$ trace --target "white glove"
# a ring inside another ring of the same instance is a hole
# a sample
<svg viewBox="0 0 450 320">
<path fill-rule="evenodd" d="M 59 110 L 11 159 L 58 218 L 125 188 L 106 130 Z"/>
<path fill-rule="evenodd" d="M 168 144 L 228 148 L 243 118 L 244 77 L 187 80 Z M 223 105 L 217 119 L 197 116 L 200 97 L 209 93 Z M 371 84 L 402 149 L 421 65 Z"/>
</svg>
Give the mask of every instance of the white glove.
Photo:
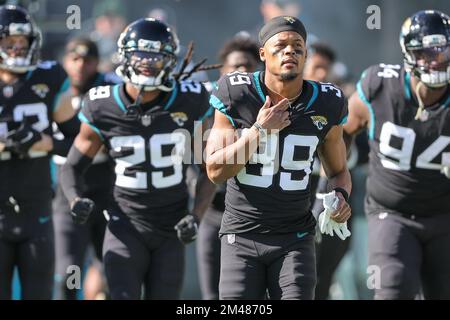
<svg viewBox="0 0 450 320">
<path fill-rule="evenodd" d="M 342 223 L 338 223 L 329 217 L 337 210 L 339 202 L 339 198 L 336 196 L 335 191 L 331 192 L 323 195 L 323 202 L 324 210 L 320 213 L 318 218 L 319 228 L 322 233 L 334 236 L 334 232 L 342 240 L 344 240 L 352 234 L 348 229 L 347 222 Z"/>
</svg>

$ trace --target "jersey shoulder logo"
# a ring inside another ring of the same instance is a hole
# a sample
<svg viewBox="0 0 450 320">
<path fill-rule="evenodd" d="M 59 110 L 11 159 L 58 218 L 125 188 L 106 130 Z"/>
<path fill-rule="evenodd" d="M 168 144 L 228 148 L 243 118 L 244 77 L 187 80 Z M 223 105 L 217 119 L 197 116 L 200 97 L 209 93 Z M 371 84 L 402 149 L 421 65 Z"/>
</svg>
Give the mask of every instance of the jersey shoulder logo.
<svg viewBox="0 0 450 320">
<path fill-rule="evenodd" d="M 43 83 L 39 83 L 32 86 L 31 88 L 35 93 L 37 95 L 41 98 L 44 99 L 48 93 L 49 92 L 49 88 L 47 84 Z"/>
<path fill-rule="evenodd" d="M 173 121 L 179 126 L 184 126 L 185 123 L 188 119 L 188 117 L 186 113 L 182 112 L 173 112 L 175 113 L 170 113 L 170 117 L 171 116 Z"/>
<path fill-rule="evenodd" d="M 311 120 L 312 120 L 314 125 L 320 130 L 322 130 L 328 123 L 327 118 L 323 116 L 311 116 Z"/>
</svg>

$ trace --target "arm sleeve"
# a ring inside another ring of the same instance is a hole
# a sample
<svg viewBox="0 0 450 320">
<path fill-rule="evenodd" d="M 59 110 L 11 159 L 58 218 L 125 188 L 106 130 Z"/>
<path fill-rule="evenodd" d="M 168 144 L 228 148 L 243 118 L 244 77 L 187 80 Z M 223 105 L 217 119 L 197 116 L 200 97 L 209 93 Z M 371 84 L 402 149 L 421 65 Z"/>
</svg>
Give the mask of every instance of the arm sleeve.
<svg viewBox="0 0 450 320">
<path fill-rule="evenodd" d="M 75 199 L 82 196 L 82 184 L 83 179 L 82 178 L 87 169 L 90 165 L 92 163 L 93 159 L 83 154 L 74 146 L 72 146 L 67 157 L 67 161 L 63 166 L 61 170 L 61 186 L 64 193 L 70 204 Z"/>
<path fill-rule="evenodd" d="M 64 122 L 56 124 L 60 130 L 64 137 L 62 140 L 53 138 L 53 153 L 65 157 L 68 153 L 72 145 L 75 138 L 79 131 L 80 127 L 80 122 L 77 116 L 75 116 L 70 119 Z"/>
</svg>

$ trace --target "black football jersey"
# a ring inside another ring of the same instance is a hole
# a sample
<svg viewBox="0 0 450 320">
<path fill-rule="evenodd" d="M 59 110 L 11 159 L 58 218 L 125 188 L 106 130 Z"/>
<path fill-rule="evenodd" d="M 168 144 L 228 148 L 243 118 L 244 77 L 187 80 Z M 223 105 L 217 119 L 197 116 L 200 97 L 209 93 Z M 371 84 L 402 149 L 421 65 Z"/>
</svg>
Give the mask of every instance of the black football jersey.
<svg viewBox="0 0 450 320">
<path fill-rule="evenodd" d="M 345 122 L 348 112 L 346 100 L 341 90 L 331 84 L 304 80 L 302 94 L 290 107 L 291 125 L 277 134 L 271 134 L 261 141 L 259 148 L 246 165 L 235 177 L 228 179 L 225 201 L 225 210 L 220 233 L 256 232 L 260 233 L 269 232 L 282 233 L 314 230 L 315 220 L 310 211 L 310 176 L 312 169 L 314 155 L 330 129 Z M 245 130 L 253 125 L 264 102 L 267 91 L 264 85 L 264 72 L 246 73 L 234 72 L 224 76 L 219 80 L 218 87 L 211 96 L 210 102 L 219 111 L 226 115 L 235 128 Z"/>
<path fill-rule="evenodd" d="M 135 225 L 142 226 L 154 230 L 173 233 L 173 226 L 186 214 L 188 195 L 185 180 L 185 172 L 190 159 L 189 155 L 191 134 L 198 122 L 211 115 L 213 110 L 208 104 L 209 94 L 199 82 L 181 82 L 176 84 L 173 91 L 162 94 L 155 102 L 141 106 L 152 115 L 137 117 L 132 106 L 132 102 L 124 89 L 125 85 L 106 86 L 93 88 L 86 94 L 79 116 L 81 121 L 88 123 L 101 138 L 115 162 L 114 206 L 127 215 Z"/>
<path fill-rule="evenodd" d="M 434 105 L 425 108 L 421 115 L 419 120 L 415 120 L 418 104 L 413 95 L 410 88 L 410 75 L 399 65 L 380 64 L 368 68 L 363 74 L 357 85 L 358 94 L 368 107 L 371 117 L 369 126 L 370 168 L 367 182 L 368 208 L 380 206 L 394 212 L 423 216 L 433 214 L 450 213 L 450 181 L 441 173 L 442 165 L 450 165 L 450 91 L 445 95 L 443 99 Z"/>
<path fill-rule="evenodd" d="M 59 102 L 60 94 L 69 89 L 69 81 L 63 68 L 57 62 L 46 61 L 39 64 L 36 69 L 22 75 L 19 80 L 12 85 L 0 83 L 0 136 L 5 136 L 10 131 L 18 128 L 23 121 L 27 121 L 36 130 L 52 136 L 52 115 Z M 49 155 L 45 152 L 30 151 L 28 158 L 18 158 L 9 152 L 0 152 L 0 202 L 4 197 L 15 196 L 19 202 L 23 200 L 44 198 L 51 195 L 51 184 L 49 162 Z"/>
</svg>

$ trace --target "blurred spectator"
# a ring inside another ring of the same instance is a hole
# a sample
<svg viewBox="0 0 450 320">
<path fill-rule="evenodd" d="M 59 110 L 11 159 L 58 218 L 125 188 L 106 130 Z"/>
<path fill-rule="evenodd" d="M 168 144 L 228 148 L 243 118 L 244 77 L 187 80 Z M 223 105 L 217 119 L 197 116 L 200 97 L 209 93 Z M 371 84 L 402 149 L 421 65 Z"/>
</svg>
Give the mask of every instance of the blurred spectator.
<svg viewBox="0 0 450 320">
<path fill-rule="evenodd" d="M 329 81 L 329 76 L 335 61 L 335 54 L 333 49 L 325 43 L 321 42 L 315 42 L 308 47 L 308 58 L 305 67 L 304 71 L 304 75 L 305 79 L 323 82 Z"/>
<path fill-rule="evenodd" d="M 95 2 L 93 10 L 93 14 L 95 19 L 94 25 L 94 29 L 90 34 L 90 38 L 98 44 L 100 58 L 101 60 L 99 70 L 103 72 L 113 71 L 116 64 L 118 63 L 117 58 L 117 41 L 120 34 L 126 25 L 126 7 L 123 1 L 117 0 L 106 0 L 99 2 Z"/>
<path fill-rule="evenodd" d="M 262 0 L 260 7 L 260 11 L 262 15 L 265 23 L 275 17 L 283 15 L 298 17 L 300 13 L 300 5 L 299 0 Z"/>
<path fill-rule="evenodd" d="M 151 18 L 157 19 L 166 23 L 177 33 L 176 18 L 174 10 L 169 7 L 155 7 L 148 12 L 148 17 Z M 180 43 L 177 66 L 173 72 L 175 73 L 179 72 L 184 57 L 187 51 L 187 47 Z M 200 71 L 192 74 L 189 79 L 199 82 L 208 82 L 208 76 L 205 71 Z M 195 58 L 193 58 L 184 71 L 188 72 L 194 67 L 195 63 Z M 195 43 L 194 48 L 195 50 Z"/>
</svg>

